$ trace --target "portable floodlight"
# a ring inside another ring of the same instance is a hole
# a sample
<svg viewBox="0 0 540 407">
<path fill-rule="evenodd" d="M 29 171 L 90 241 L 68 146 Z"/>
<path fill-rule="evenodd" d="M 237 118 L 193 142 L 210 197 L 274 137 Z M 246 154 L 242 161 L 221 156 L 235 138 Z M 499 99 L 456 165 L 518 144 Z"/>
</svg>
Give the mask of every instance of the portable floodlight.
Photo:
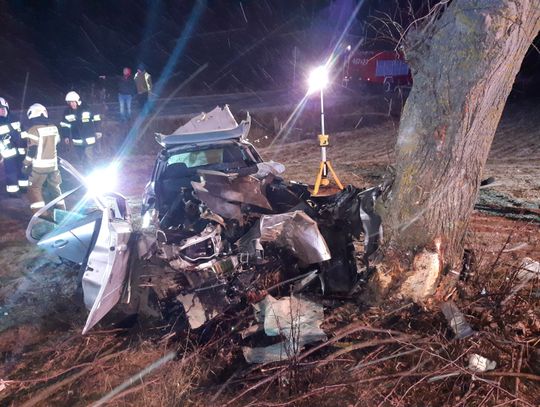
<svg viewBox="0 0 540 407">
<path fill-rule="evenodd" d="M 312 70 L 309 76 L 308 81 L 310 93 L 317 91 L 321 91 L 328 85 L 329 81 L 328 72 L 327 67 L 323 65 L 316 68 Z"/>
<path fill-rule="evenodd" d="M 321 133 L 318 137 L 320 148 L 321 146 L 321 160 L 313 191 L 313 195 L 318 195 L 321 186 L 325 187 L 330 184 L 330 180 L 328 176 L 329 171 L 333 177 L 335 182 L 340 189 L 344 189 L 340 181 L 331 164 L 327 159 L 326 149 L 329 145 L 329 136 L 325 134 L 324 101 L 324 89 L 329 85 L 329 71 L 326 65 L 315 68 L 308 77 L 309 93 L 320 91 L 321 117 Z"/>
</svg>

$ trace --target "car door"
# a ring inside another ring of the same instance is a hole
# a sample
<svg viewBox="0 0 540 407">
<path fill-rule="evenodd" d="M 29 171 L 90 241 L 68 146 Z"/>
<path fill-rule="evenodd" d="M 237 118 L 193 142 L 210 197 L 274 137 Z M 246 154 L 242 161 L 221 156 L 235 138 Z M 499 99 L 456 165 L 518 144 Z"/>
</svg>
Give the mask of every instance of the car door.
<svg viewBox="0 0 540 407">
<path fill-rule="evenodd" d="M 120 300 L 128 275 L 128 261 L 130 250 L 129 244 L 132 231 L 129 209 L 126 199 L 119 194 L 111 193 L 97 197 L 92 197 L 87 194 L 79 200 L 73 211 L 67 211 L 54 209 L 59 202 L 69 198 L 74 198 L 77 191 L 84 190 L 84 178 L 66 163 L 67 170 L 83 181 L 83 185 L 61 195 L 36 212 L 29 223 L 26 231 L 27 239 L 48 252 L 81 265 L 83 269 L 82 286 L 85 306 L 90 312 L 83 330 L 83 335 L 103 318 Z"/>
<path fill-rule="evenodd" d="M 81 265 L 85 262 L 92 249 L 95 242 L 102 218 L 102 210 L 78 207 L 76 211 L 66 211 L 54 208 L 59 201 L 64 201 L 77 193 L 80 188 L 76 188 L 61 195 L 34 214 L 29 223 L 26 232 L 27 239 L 39 247 L 52 254 Z"/>
<path fill-rule="evenodd" d="M 129 256 L 131 251 L 130 240 L 132 230 L 130 222 L 124 219 L 115 217 L 113 210 L 104 210 L 97 239 L 88 259 L 82 279 L 82 285 L 85 305 L 90 312 L 83 330 L 83 335 L 97 323 L 119 302 L 128 278 L 128 272 Z"/>
</svg>

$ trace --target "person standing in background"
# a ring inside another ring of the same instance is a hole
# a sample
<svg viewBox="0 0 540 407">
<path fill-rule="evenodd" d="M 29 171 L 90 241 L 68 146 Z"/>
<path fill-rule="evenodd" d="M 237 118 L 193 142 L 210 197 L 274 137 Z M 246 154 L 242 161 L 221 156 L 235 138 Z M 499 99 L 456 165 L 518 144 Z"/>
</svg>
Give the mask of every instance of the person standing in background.
<svg viewBox="0 0 540 407">
<path fill-rule="evenodd" d="M 131 69 L 126 66 L 123 70 L 123 74 L 118 83 L 118 97 L 120 113 L 120 120 L 127 123 L 131 118 L 131 110 L 132 100 L 133 96 L 137 93 L 137 89 L 133 78 L 131 74 Z"/>
<path fill-rule="evenodd" d="M 143 64 L 140 64 L 134 77 L 135 82 L 137 91 L 137 96 L 140 108 L 143 109 L 151 93 L 152 87 L 152 79 L 150 74 L 146 70 Z"/>
</svg>

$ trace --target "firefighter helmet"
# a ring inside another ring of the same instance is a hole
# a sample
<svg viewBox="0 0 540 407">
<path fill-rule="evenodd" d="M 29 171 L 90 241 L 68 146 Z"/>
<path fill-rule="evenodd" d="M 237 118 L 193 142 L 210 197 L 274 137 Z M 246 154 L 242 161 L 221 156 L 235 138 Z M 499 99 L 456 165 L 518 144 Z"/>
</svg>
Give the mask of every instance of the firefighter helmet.
<svg viewBox="0 0 540 407">
<path fill-rule="evenodd" d="M 36 104 L 31 105 L 27 112 L 27 115 L 28 119 L 32 119 L 41 116 L 48 118 L 48 113 L 45 107 L 38 103 L 34 103 Z"/>
<path fill-rule="evenodd" d="M 65 101 L 69 103 L 70 102 L 75 102 L 79 105 L 81 105 L 81 99 L 78 93 L 74 91 L 71 91 L 66 94 Z"/>
<path fill-rule="evenodd" d="M 4 108 L 8 110 L 9 112 L 9 105 L 8 103 L 4 98 L 0 97 L 0 108 Z"/>
</svg>

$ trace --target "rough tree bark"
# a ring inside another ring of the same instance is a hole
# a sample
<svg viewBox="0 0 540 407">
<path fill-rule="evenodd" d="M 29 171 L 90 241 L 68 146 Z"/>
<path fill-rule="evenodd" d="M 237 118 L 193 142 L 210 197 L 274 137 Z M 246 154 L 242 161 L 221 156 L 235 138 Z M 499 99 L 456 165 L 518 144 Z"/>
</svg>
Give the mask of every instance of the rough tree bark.
<svg viewBox="0 0 540 407">
<path fill-rule="evenodd" d="M 500 117 L 524 56 L 540 29 L 540 0 L 453 0 L 438 19 L 407 36 L 406 56 L 413 72 L 414 84 L 403 111 L 396 148 L 396 176 L 390 192 L 377 208 L 382 213 L 384 237 L 382 255 L 370 284 L 376 300 L 395 296 L 422 303 L 447 290 L 454 282 L 461 265 L 465 232 L 476 199 L 481 176 Z"/>
</svg>

